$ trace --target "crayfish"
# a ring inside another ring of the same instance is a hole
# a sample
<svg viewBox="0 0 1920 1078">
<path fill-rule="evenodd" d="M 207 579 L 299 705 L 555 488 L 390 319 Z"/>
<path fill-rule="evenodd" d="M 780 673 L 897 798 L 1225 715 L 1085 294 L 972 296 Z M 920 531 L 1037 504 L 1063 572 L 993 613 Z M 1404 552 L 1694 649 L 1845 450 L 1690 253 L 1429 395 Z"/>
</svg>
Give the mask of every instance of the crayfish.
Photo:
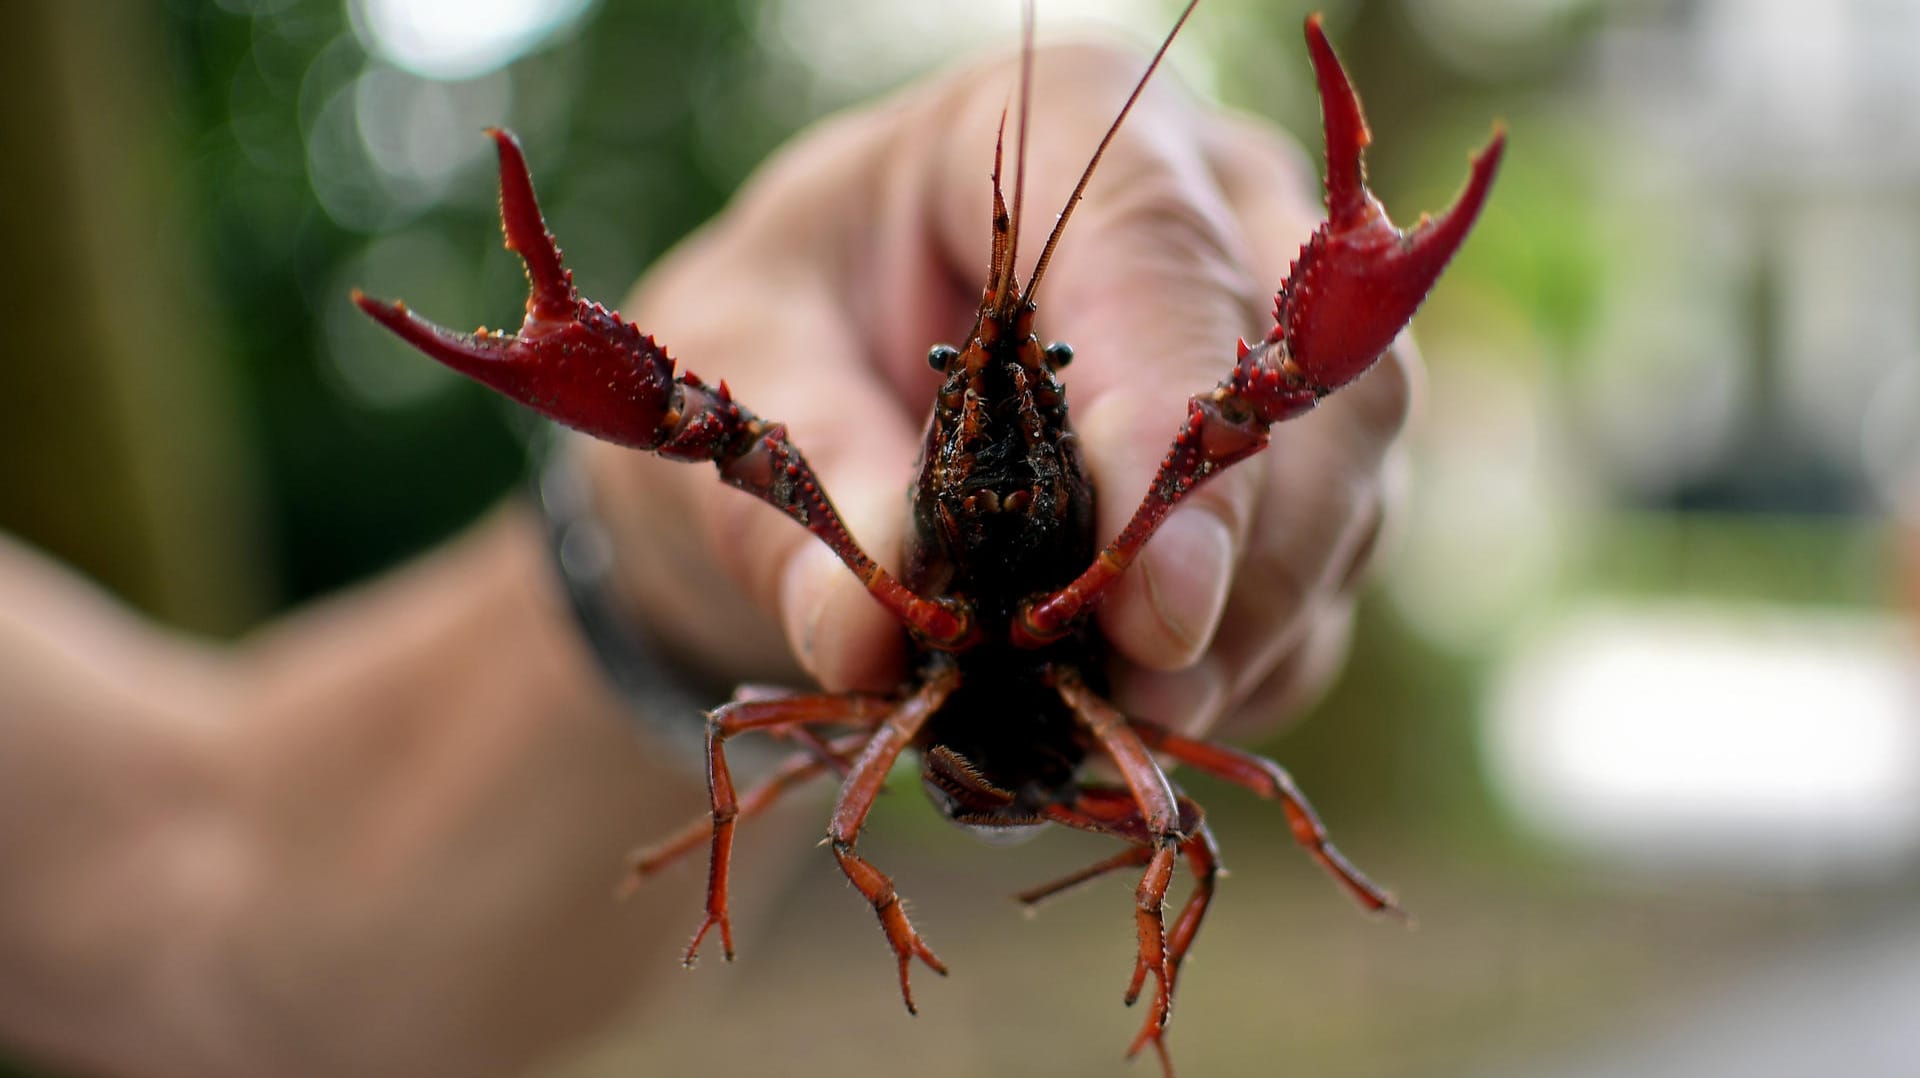
<svg viewBox="0 0 1920 1078">
<path fill-rule="evenodd" d="M 1128 1055 L 1151 1043 L 1171 1074 L 1164 1040 L 1178 972 L 1213 898 L 1220 857 L 1200 807 L 1170 783 L 1155 754 L 1278 801 L 1296 841 L 1368 911 L 1398 913 L 1396 901 L 1339 854 L 1293 779 L 1274 761 L 1126 716 L 1105 700 L 1104 641 L 1089 615 L 1175 506 L 1204 481 L 1267 446 L 1271 425 L 1298 417 L 1367 370 L 1401 332 L 1469 231 L 1485 201 L 1505 144 L 1500 129 L 1472 160 L 1468 185 L 1448 211 L 1401 231 L 1363 183 L 1363 151 L 1370 139 L 1358 98 L 1314 15 L 1304 27 L 1325 121 L 1327 218 L 1307 240 L 1276 296 L 1273 327 L 1254 345 L 1238 342 L 1236 366 L 1217 387 L 1191 397 L 1187 418 L 1128 525 L 1097 549 L 1091 488 L 1070 423 L 1060 369 L 1071 351 L 1038 342 L 1035 297 L 1063 231 L 1104 150 L 1189 14 L 1189 4 L 1108 130 L 1024 282 L 1016 270 L 1021 185 L 1017 178 L 1010 212 L 995 147 L 991 262 L 976 319 L 962 347 L 935 346 L 927 357 L 941 377 L 910 497 L 912 528 L 899 577 L 862 551 L 784 426 L 755 416 L 721 384 L 680 371 L 662 346 L 611 310 L 579 295 L 539 209 L 519 143 L 496 128 L 505 241 L 523 259 L 531 291 L 519 333 L 453 334 L 399 305 L 354 294 L 364 312 L 429 356 L 573 429 L 683 462 L 712 461 L 725 482 L 771 504 L 822 540 L 904 628 L 911 656 L 909 681 L 892 694 L 741 695 L 706 717 L 706 762 L 711 818 L 635 861 L 642 877 L 707 841 L 711 857 L 705 916 L 684 955 L 689 965 L 713 929 L 730 960 L 729 869 L 736 825 L 803 780 L 835 770 L 844 776 L 827 831 L 831 854 L 880 919 L 909 1012 L 913 960 L 947 971 L 911 923 L 891 880 L 857 850 L 864 822 L 897 758 L 913 750 L 928 796 L 955 823 L 990 835 L 1054 824 L 1114 836 L 1128 845 L 1120 854 L 1019 897 L 1029 904 L 1112 870 L 1142 870 L 1134 901 L 1138 954 L 1125 997 L 1132 1004 L 1152 978 L 1153 1000 Z M 805 747 L 755 787 L 736 793 L 725 743 L 749 731 L 788 736 Z M 1162 907 L 1181 860 L 1196 884 L 1169 928 Z M 1120 775 L 1120 784 L 1084 779 L 1085 765 L 1101 758 Z M 1027 78 L 1023 68 L 1018 161 L 1024 163 Z"/>
</svg>

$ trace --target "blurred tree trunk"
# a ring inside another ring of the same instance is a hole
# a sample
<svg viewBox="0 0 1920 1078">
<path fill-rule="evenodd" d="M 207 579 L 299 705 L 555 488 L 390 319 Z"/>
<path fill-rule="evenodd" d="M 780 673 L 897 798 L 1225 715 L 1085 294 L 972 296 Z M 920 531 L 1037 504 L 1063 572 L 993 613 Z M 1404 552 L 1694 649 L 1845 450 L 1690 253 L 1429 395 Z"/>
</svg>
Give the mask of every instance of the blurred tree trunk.
<svg viewBox="0 0 1920 1078">
<path fill-rule="evenodd" d="M 175 625 L 223 633 L 242 627 L 267 606 L 254 473 L 242 450 L 217 306 L 205 296 L 197 245 L 183 222 L 180 163 L 167 109 L 173 94 L 159 62 L 154 12 L 148 4 L 19 4 L 9 12 L 8 62 L 0 67 L 0 159 L 6 162 L 0 210 L 0 293 L 6 306 L 6 340 L 0 382 L 0 527 L 70 562 L 137 606 Z"/>
</svg>

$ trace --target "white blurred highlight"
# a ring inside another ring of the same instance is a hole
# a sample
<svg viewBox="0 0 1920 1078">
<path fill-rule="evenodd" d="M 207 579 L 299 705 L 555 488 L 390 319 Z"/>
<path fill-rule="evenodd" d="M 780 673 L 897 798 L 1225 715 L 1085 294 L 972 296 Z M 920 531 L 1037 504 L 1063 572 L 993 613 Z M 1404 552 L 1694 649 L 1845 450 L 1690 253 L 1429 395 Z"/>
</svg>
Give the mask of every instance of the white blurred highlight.
<svg viewBox="0 0 1920 1078">
<path fill-rule="evenodd" d="M 1892 870 L 1920 850 L 1920 649 L 1893 621 L 1790 609 L 1661 604 L 1594 608 L 1567 617 L 1531 640 L 1498 676 L 1485 731 L 1486 756 L 1494 785 L 1523 822 L 1546 838 L 1641 867 L 1714 870 L 1799 883 Z"/>
<path fill-rule="evenodd" d="M 355 28 L 371 51 L 403 69 L 428 79 L 462 80 L 498 69 L 577 20 L 588 8 L 591 0 L 354 0 L 349 7 Z"/>
</svg>

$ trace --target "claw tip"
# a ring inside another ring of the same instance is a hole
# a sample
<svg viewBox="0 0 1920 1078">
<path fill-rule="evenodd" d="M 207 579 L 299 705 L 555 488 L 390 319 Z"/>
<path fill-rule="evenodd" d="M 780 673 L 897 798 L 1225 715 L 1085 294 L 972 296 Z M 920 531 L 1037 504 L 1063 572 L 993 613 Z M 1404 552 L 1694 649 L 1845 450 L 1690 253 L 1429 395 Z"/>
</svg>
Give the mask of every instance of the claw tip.
<svg viewBox="0 0 1920 1078">
<path fill-rule="evenodd" d="M 1490 159 L 1495 162 L 1503 155 L 1508 129 L 1504 120 L 1496 119 L 1492 126 L 1492 134 L 1488 142 L 1477 155 L 1473 155 L 1470 159 L 1477 163 L 1481 160 Z"/>
<path fill-rule="evenodd" d="M 350 290 L 350 300 L 366 314 L 390 328 L 397 328 L 396 323 L 404 319 L 408 312 L 407 305 L 402 301 L 384 301 L 368 295 L 357 287 Z"/>
</svg>

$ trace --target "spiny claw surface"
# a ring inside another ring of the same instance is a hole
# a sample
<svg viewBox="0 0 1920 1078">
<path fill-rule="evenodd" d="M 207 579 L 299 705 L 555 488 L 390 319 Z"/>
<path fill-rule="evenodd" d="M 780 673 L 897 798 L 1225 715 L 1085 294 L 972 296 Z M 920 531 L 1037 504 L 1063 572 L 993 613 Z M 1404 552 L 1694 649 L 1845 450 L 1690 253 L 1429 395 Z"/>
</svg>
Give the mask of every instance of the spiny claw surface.
<svg viewBox="0 0 1920 1078">
<path fill-rule="evenodd" d="M 572 320 L 580 301 L 569 270 L 565 269 L 557 242 L 547 229 L 535 195 L 528 166 L 515 136 L 503 129 L 490 127 L 485 131 L 496 142 L 500 163 L 500 185 L 499 204 L 506 247 L 521 256 L 531 290 L 526 309 L 530 323 L 536 318 L 553 321 Z"/>
<path fill-rule="evenodd" d="M 673 361 L 654 340 L 600 304 L 580 298 L 554 239 L 545 227 L 522 150 L 511 134 L 498 128 L 488 130 L 498 149 L 501 217 L 507 247 L 521 257 L 530 286 L 525 319 L 518 333 L 456 333 L 415 315 L 404 303 L 379 301 L 355 290 L 353 300 L 365 313 L 428 356 L 561 423 L 603 439 L 634 448 L 658 449 L 681 434 L 674 420 L 693 403 L 682 399 L 693 386 L 676 385 Z"/>
<path fill-rule="evenodd" d="M 1382 205 L 1365 186 L 1364 150 L 1370 139 L 1359 99 L 1315 16 L 1307 19 L 1306 36 L 1323 107 L 1326 148 L 1325 190 L 1328 218 L 1305 244 L 1275 302 L 1276 325 L 1267 340 L 1281 342 L 1296 373 L 1315 393 L 1324 393 L 1352 381 L 1378 358 L 1408 322 L 1464 239 L 1482 208 L 1504 148 L 1504 131 L 1499 129 L 1472 162 L 1468 185 L 1453 205 L 1436 219 L 1423 216 L 1411 230 L 1395 228 Z"/>
</svg>

